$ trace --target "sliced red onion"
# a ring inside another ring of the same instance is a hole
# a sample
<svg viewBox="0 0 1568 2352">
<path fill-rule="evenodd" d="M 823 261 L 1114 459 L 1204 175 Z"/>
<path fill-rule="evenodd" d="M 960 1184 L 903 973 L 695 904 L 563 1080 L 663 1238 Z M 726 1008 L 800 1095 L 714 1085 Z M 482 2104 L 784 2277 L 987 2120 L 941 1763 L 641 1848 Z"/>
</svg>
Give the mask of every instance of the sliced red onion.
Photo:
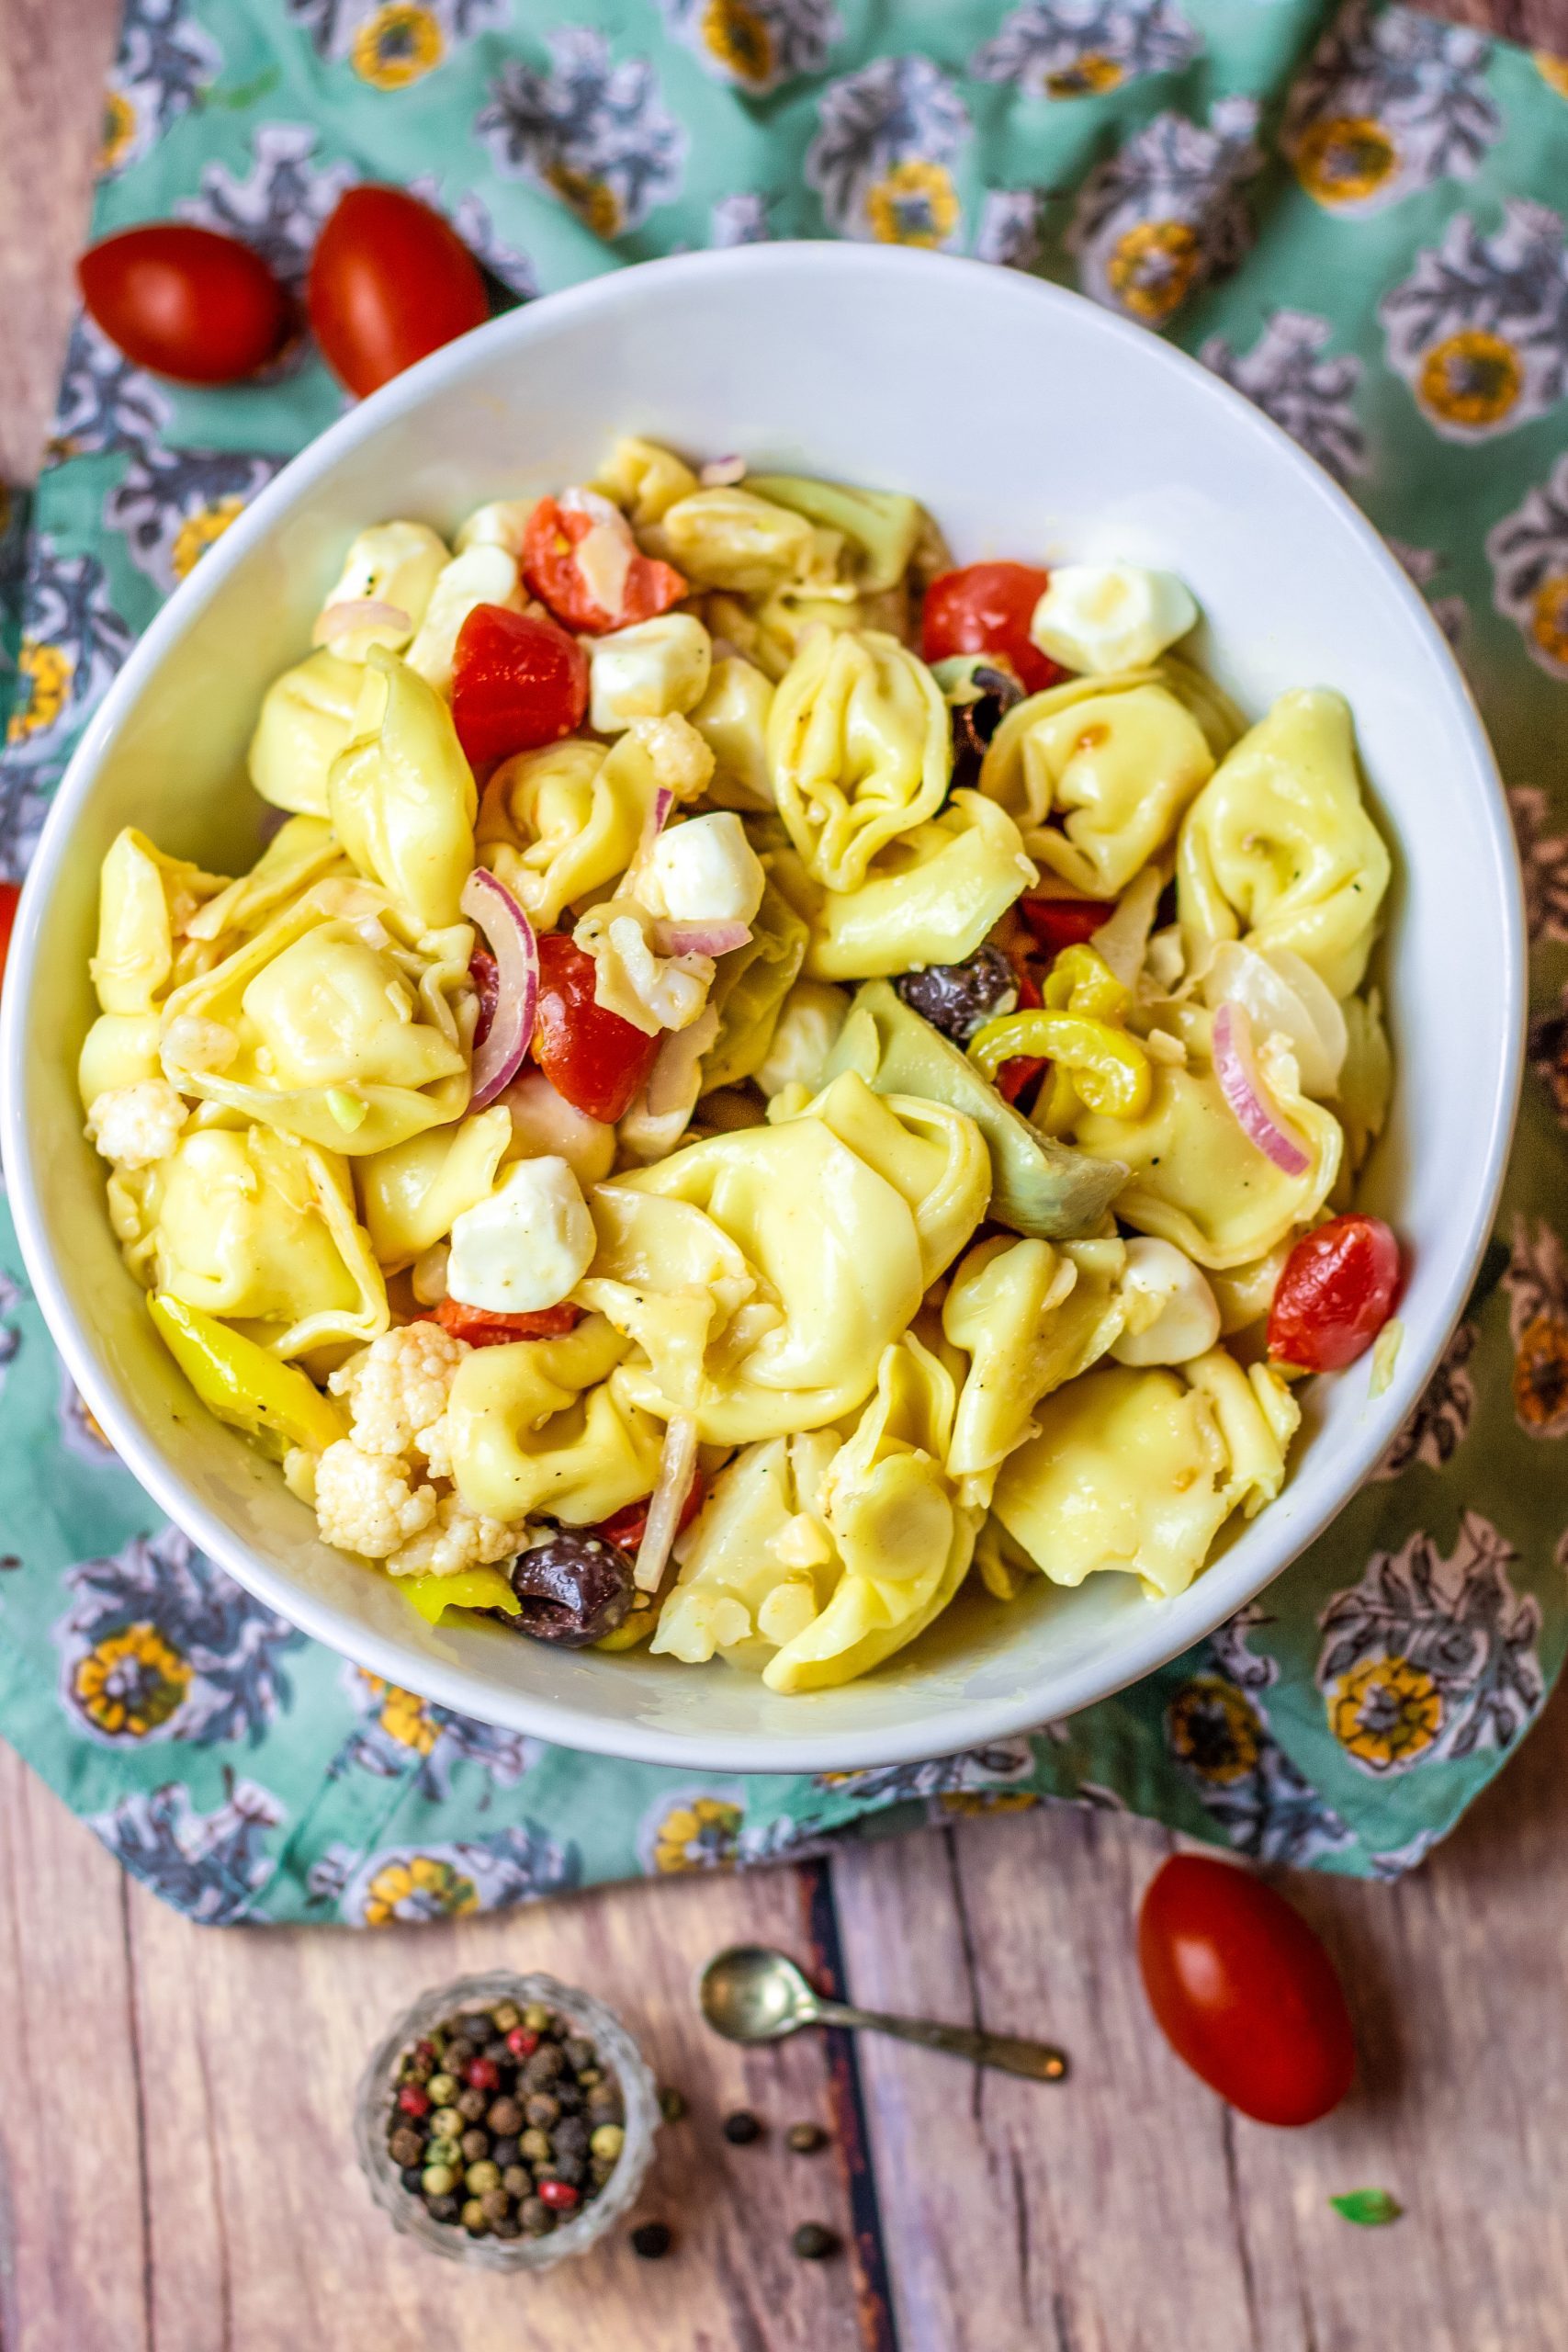
<svg viewBox="0 0 1568 2352">
<path fill-rule="evenodd" d="M 529 918 L 512 894 L 490 870 L 479 866 L 470 873 L 460 896 L 460 910 L 484 934 L 497 967 L 497 1000 L 492 1021 L 473 1054 L 469 1110 L 483 1110 L 510 1084 L 523 1064 L 534 1032 L 538 999 L 540 970 L 537 942 Z"/>
<path fill-rule="evenodd" d="M 744 479 L 747 469 L 746 459 L 737 455 L 730 455 L 709 461 L 702 466 L 699 472 L 699 481 L 704 488 L 724 487 L 737 485 Z"/>
<path fill-rule="evenodd" d="M 634 1581 L 639 1589 L 654 1593 L 661 1581 L 678 1529 L 679 1518 L 688 1494 L 696 1463 L 698 1435 L 696 1421 L 688 1415 L 675 1415 L 667 1427 L 657 1483 L 649 1502 L 648 1520 L 635 1562 Z"/>
<path fill-rule="evenodd" d="M 1213 1068 L 1227 1103 L 1248 1138 L 1284 1173 L 1294 1178 L 1307 1173 L 1312 1159 L 1294 1134 L 1280 1123 L 1269 1106 L 1254 1055 L 1250 1017 L 1244 1004 L 1226 999 L 1213 1014 L 1212 1034 Z"/>
<path fill-rule="evenodd" d="M 659 955 L 674 957 L 686 955 L 722 956 L 748 944 L 752 936 L 750 925 L 737 921 L 659 920 L 651 925 L 652 943 Z"/>
<path fill-rule="evenodd" d="M 653 801 L 645 817 L 636 851 L 619 887 L 622 896 L 630 890 L 631 880 L 639 871 L 650 854 L 654 842 L 665 826 L 674 804 L 674 796 L 671 788 L 660 786 L 656 789 Z"/>
<path fill-rule="evenodd" d="M 326 605 L 318 616 L 311 632 L 312 646 L 322 646 L 343 636 L 371 628 L 387 628 L 406 632 L 413 630 L 412 617 L 404 608 L 376 598 L 345 599 Z"/>
</svg>

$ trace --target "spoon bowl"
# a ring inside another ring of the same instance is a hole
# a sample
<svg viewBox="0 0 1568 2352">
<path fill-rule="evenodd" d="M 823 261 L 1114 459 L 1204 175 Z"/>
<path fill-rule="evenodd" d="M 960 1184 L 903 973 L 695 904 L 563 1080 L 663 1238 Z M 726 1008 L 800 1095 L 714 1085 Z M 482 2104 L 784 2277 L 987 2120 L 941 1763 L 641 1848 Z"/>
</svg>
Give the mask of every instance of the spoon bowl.
<svg viewBox="0 0 1568 2352">
<path fill-rule="evenodd" d="M 699 1982 L 699 2000 L 705 2021 L 725 2038 L 742 2043 L 775 2040 L 817 2018 L 818 1999 L 799 1968 L 784 1953 L 749 1944 L 727 1949 L 707 1964 Z"/>
</svg>

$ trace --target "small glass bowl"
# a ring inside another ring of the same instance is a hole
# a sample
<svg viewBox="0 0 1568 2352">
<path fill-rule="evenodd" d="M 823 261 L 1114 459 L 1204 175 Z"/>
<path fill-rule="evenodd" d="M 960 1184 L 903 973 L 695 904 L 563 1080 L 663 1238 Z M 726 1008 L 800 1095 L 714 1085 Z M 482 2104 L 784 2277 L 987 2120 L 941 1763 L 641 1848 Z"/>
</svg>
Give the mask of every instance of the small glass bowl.
<svg viewBox="0 0 1568 2352">
<path fill-rule="evenodd" d="M 519 1975 L 502 1971 L 464 1977 L 427 1991 L 400 2017 L 369 2059 L 357 2093 L 354 2122 L 355 2151 L 373 2197 L 399 2232 L 442 2256 L 475 2267 L 499 2271 L 539 2271 L 589 2249 L 631 2210 L 649 2167 L 660 2116 L 656 2081 L 626 2029 L 613 2012 L 591 1996 L 542 1973 Z M 405 2048 L 464 2008 L 492 2007 L 504 1999 L 522 2008 L 536 2003 L 561 2013 L 595 2044 L 605 2070 L 615 2077 L 623 2098 L 625 2140 L 613 2174 L 600 2195 L 543 2238 L 470 2237 L 459 2224 L 434 2222 L 416 2197 L 404 2188 L 386 2143 L 397 2064 Z"/>
</svg>

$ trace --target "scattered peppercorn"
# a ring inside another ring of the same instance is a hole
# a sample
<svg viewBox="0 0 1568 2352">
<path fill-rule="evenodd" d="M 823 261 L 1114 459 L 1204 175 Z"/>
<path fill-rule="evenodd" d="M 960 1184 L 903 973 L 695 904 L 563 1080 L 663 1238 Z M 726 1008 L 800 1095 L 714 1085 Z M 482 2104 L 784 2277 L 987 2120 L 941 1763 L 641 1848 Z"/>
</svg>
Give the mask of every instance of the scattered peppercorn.
<svg viewBox="0 0 1568 2352">
<path fill-rule="evenodd" d="M 817 2153 L 826 2144 L 828 2135 L 820 2126 L 812 2121 L 801 2121 L 791 2126 L 786 2135 L 787 2145 L 794 2152 L 805 2154 Z"/>
<path fill-rule="evenodd" d="M 671 2123 L 681 2120 L 687 2114 L 687 2105 L 682 2094 L 672 2086 L 660 2086 L 659 2093 L 659 2101 L 663 2119 Z M 657 2230 L 662 2228 L 662 2224 L 649 2224 L 649 2228 Z"/>
<path fill-rule="evenodd" d="M 630 2234 L 630 2243 L 635 2253 L 640 2257 L 650 2260 L 661 2258 L 670 2251 L 672 2233 L 664 2222 L 654 2221 L 638 2225 Z"/>
<path fill-rule="evenodd" d="M 742 2145 L 752 2143 L 761 2136 L 761 2126 L 755 2115 L 746 2110 L 739 2110 L 728 2116 L 723 2121 L 722 2128 L 724 2138 L 732 2144 Z"/>
<path fill-rule="evenodd" d="M 387 2106 L 386 2147 L 404 2191 L 422 2202 L 434 2221 L 508 2241 L 547 2234 L 604 2191 L 626 2142 L 620 2087 L 603 2072 L 595 2044 L 560 2015 L 541 2005 L 502 2002 L 483 2012 L 467 2009 L 411 2046 L 400 2061 Z"/>
<path fill-rule="evenodd" d="M 791 2243 L 796 2256 L 808 2260 L 820 2260 L 828 2258 L 838 2253 L 840 2242 L 835 2233 L 820 2223 L 808 2222 L 800 2225 L 794 2233 Z"/>
</svg>

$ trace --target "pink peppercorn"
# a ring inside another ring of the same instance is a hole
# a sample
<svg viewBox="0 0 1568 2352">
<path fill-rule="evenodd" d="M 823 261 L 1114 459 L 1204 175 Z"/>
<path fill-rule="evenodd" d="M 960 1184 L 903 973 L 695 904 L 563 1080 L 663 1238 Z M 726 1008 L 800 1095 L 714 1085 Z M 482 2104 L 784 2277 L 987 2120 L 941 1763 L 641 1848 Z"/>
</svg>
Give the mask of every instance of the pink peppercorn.
<svg viewBox="0 0 1568 2352">
<path fill-rule="evenodd" d="M 465 2071 L 465 2080 L 470 2088 L 485 2092 L 496 2090 L 500 2084 L 499 2068 L 494 2061 L 483 2056 L 472 2061 Z"/>
<path fill-rule="evenodd" d="M 406 2083 L 399 2089 L 397 2104 L 403 2112 L 415 2117 L 423 2117 L 430 2111 L 431 2100 L 423 2087 L 414 2083 Z"/>
<path fill-rule="evenodd" d="M 505 2037 L 508 2049 L 515 2057 L 525 2058 L 533 2054 L 538 2046 L 540 2036 L 536 2033 L 519 2026 L 511 2030 Z"/>
<path fill-rule="evenodd" d="M 558 2211 L 566 2212 L 575 2208 L 580 2200 L 579 2190 L 563 2180 L 547 2178 L 537 2182 L 536 2194 L 542 2202 Z"/>
</svg>

